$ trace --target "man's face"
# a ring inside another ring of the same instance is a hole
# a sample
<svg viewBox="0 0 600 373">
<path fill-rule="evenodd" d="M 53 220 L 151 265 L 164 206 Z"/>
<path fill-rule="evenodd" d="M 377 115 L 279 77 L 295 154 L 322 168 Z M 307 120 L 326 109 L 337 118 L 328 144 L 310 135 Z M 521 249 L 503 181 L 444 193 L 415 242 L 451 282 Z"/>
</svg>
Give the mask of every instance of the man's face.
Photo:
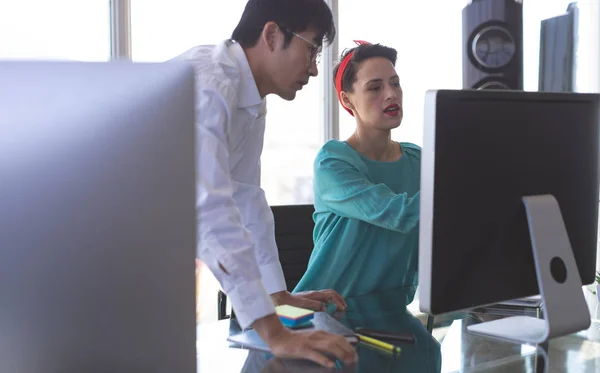
<svg viewBox="0 0 600 373">
<path fill-rule="evenodd" d="M 281 34 L 277 41 L 279 41 L 274 54 L 271 72 L 274 93 L 286 100 L 293 100 L 298 90 L 308 83 L 310 77 L 318 75 L 317 63 L 317 59 L 321 51 L 321 41 L 315 40 L 317 32 L 309 29 L 305 31 L 293 34 L 289 44 L 284 48 L 285 35 L 283 30 L 278 30 Z"/>
</svg>

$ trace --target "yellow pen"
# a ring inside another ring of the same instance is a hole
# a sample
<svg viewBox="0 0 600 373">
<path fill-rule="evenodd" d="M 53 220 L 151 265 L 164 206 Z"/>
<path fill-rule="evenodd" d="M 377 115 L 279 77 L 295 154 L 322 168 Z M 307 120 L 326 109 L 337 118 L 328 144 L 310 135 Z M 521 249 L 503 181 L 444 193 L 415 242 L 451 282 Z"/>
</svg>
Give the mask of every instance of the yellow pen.
<svg viewBox="0 0 600 373">
<path fill-rule="evenodd" d="M 386 349 L 381 348 L 369 343 L 363 341 L 359 341 L 359 345 L 358 343 L 360 349 L 364 348 L 365 349 L 375 351 L 381 354 L 383 354 L 387 356 L 397 356 L 399 355 L 395 353 Z"/>
<path fill-rule="evenodd" d="M 394 353 L 400 353 L 401 349 L 401 348 L 385 342 L 369 337 L 360 334 L 356 334 L 360 340 L 364 342 L 378 347 Z"/>
</svg>

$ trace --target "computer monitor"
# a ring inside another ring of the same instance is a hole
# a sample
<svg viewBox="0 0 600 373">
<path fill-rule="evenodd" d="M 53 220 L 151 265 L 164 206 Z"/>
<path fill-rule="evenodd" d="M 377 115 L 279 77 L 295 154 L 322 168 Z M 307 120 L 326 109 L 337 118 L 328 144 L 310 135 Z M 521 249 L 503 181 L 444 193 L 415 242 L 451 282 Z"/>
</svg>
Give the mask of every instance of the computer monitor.
<svg viewBox="0 0 600 373">
<path fill-rule="evenodd" d="M 568 7 L 566 13 L 558 16 L 546 19 L 541 22 L 540 35 L 539 76 L 538 87 L 539 91 L 560 92 L 571 92 L 575 91 L 576 55 L 578 12 L 577 3 L 571 3 Z"/>
<path fill-rule="evenodd" d="M 0 62 L 0 247 L 0 371 L 40 373 L 91 372 L 196 372 L 195 324 L 195 255 L 196 239 L 194 141 L 194 79 L 191 67 L 174 63 L 156 64 L 53 62 Z"/>
<path fill-rule="evenodd" d="M 599 95 L 586 94 L 509 91 L 440 90 L 426 92 L 425 121 L 421 177 L 421 203 L 419 261 L 420 309 L 434 315 L 484 306 L 503 301 L 541 294 L 545 320 L 523 317 L 509 318 L 471 326 L 471 331 L 508 340 L 529 343 L 540 343 L 552 337 L 584 329 L 590 325 L 590 316 L 583 295 L 582 284 L 593 283 L 596 262 L 599 184 Z"/>
</svg>

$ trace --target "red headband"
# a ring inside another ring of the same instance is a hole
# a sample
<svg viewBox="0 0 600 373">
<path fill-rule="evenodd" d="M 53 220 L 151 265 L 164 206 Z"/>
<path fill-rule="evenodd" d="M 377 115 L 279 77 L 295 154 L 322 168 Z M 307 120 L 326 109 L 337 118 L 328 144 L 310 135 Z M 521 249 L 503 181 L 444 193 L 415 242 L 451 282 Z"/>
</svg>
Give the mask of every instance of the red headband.
<svg viewBox="0 0 600 373">
<path fill-rule="evenodd" d="M 353 117 L 354 115 L 351 110 L 344 106 L 341 95 L 342 89 L 342 81 L 343 75 L 353 55 L 354 51 L 350 51 L 341 61 L 337 71 L 335 82 L 336 89 L 337 91 L 338 99 L 343 108 L 350 113 Z M 353 40 L 357 45 L 372 44 L 365 41 L 359 40 Z"/>
</svg>

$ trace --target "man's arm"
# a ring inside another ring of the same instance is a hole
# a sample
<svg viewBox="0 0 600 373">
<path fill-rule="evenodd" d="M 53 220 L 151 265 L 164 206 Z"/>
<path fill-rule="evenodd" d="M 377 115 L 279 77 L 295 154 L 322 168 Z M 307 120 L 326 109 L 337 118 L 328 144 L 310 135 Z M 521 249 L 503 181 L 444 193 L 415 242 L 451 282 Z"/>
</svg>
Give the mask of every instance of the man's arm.
<svg viewBox="0 0 600 373">
<path fill-rule="evenodd" d="M 240 324 L 244 328 L 261 318 L 274 313 L 274 306 L 262 283 L 259 269 L 254 254 L 253 242 L 242 221 L 240 212 L 233 198 L 233 192 L 229 169 L 229 153 L 227 147 L 227 125 L 229 115 L 226 102 L 218 91 L 206 89 L 197 89 L 196 128 L 197 219 L 198 223 L 198 256 L 208 266 L 230 298 Z"/>
</svg>

